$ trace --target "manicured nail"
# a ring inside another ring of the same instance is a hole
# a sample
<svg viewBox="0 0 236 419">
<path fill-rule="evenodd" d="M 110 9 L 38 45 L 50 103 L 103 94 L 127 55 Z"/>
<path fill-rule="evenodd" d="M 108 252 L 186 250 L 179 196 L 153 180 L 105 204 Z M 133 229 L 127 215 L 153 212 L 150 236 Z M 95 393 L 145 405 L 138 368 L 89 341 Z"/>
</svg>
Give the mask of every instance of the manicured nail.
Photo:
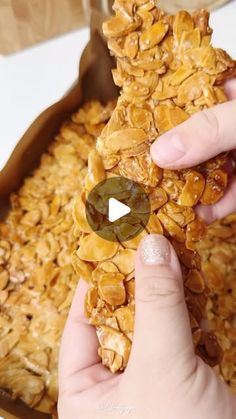
<svg viewBox="0 0 236 419">
<path fill-rule="evenodd" d="M 186 149 L 181 134 L 165 134 L 161 137 L 155 141 L 155 142 L 151 147 L 151 155 L 154 161 L 160 166 L 173 163 L 178 160 L 182 158 L 186 152 Z"/>
<path fill-rule="evenodd" d="M 142 261 L 145 265 L 152 265 L 169 264 L 171 251 L 170 246 L 166 238 L 160 235 L 147 235 L 142 239 L 140 252 Z"/>
</svg>

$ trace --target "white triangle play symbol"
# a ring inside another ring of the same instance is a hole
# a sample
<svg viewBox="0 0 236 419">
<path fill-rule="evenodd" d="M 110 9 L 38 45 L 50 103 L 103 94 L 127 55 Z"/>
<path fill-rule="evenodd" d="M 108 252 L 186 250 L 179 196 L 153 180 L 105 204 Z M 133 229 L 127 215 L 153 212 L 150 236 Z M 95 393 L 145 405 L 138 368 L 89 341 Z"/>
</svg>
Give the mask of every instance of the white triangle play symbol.
<svg viewBox="0 0 236 419">
<path fill-rule="evenodd" d="M 108 202 L 108 218 L 110 222 L 114 222 L 117 220 L 130 213 L 131 211 L 130 207 L 129 207 L 121 202 L 114 198 L 110 198 Z"/>
</svg>

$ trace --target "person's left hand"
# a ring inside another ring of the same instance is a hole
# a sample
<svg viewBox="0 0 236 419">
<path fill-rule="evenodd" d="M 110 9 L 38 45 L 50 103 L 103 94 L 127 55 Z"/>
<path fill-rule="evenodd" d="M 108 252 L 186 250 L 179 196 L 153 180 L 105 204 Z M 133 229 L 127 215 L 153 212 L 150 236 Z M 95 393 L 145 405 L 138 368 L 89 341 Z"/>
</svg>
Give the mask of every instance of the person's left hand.
<svg viewBox="0 0 236 419">
<path fill-rule="evenodd" d="M 59 366 L 59 393 L 58 410 L 60 419 L 112 419 L 123 416 L 135 419 L 200 419 L 236 419 L 236 399 L 224 383 L 218 379 L 212 369 L 205 364 L 194 352 L 189 318 L 184 298 L 183 283 L 179 262 L 173 248 L 165 237 L 157 235 L 147 235 L 142 241 L 137 253 L 135 271 L 135 326 L 133 343 L 129 361 L 125 372 L 114 375 L 103 366 L 97 353 L 98 345 L 95 328 L 89 324 L 83 313 L 84 301 L 87 285 L 80 280 L 68 318 L 62 339 Z"/>
</svg>

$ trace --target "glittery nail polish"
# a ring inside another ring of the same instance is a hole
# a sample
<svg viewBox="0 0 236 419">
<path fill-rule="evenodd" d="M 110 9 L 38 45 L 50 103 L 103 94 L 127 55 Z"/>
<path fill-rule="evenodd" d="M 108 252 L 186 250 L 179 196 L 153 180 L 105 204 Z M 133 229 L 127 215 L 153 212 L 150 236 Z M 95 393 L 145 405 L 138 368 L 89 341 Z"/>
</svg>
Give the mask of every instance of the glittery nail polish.
<svg viewBox="0 0 236 419">
<path fill-rule="evenodd" d="M 170 246 L 166 238 L 160 235 L 148 235 L 146 236 L 145 236 L 141 243 L 141 248 L 140 252 L 142 261 L 145 265 L 155 265 L 168 264 L 170 261 Z"/>
</svg>

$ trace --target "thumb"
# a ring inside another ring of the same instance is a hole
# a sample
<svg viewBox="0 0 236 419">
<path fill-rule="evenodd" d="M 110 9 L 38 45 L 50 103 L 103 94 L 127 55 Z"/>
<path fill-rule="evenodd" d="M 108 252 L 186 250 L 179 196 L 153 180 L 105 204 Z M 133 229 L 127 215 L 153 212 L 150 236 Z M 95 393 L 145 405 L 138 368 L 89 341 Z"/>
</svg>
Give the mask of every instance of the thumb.
<svg viewBox="0 0 236 419">
<path fill-rule="evenodd" d="M 209 159 L 223 152 L 232 150 L 236 148 L 236 99 L 229 102 L 221 104 L 209 109 L 204 110 L 195 114 L 183 123 L 172 129 L 157 139 L 151 146 L 151 156 L 158 166 L 165 168 L 179 169 L 188 167 L 192 167 Z"/>
<path fill-rule="evenodd" d="M 165 237 L 158 235 L 146 235 L 142 241 L 137 252 L 135 272 L 135 282 L 136 284 L 135 295 L 136 304 L 134 337 L 130 359 L 127 369 L 127 374 L 139 375 L 143 377 L 149 374 L 160 377 L 173 374 L 183 378 L 185 374 L 189 376 L 196 366 L 196 357 L 194 353 L 190 323 L 187 310 L 185 303 L 182 277 L 180 265 L 174 249 Z"/>
</svg>

